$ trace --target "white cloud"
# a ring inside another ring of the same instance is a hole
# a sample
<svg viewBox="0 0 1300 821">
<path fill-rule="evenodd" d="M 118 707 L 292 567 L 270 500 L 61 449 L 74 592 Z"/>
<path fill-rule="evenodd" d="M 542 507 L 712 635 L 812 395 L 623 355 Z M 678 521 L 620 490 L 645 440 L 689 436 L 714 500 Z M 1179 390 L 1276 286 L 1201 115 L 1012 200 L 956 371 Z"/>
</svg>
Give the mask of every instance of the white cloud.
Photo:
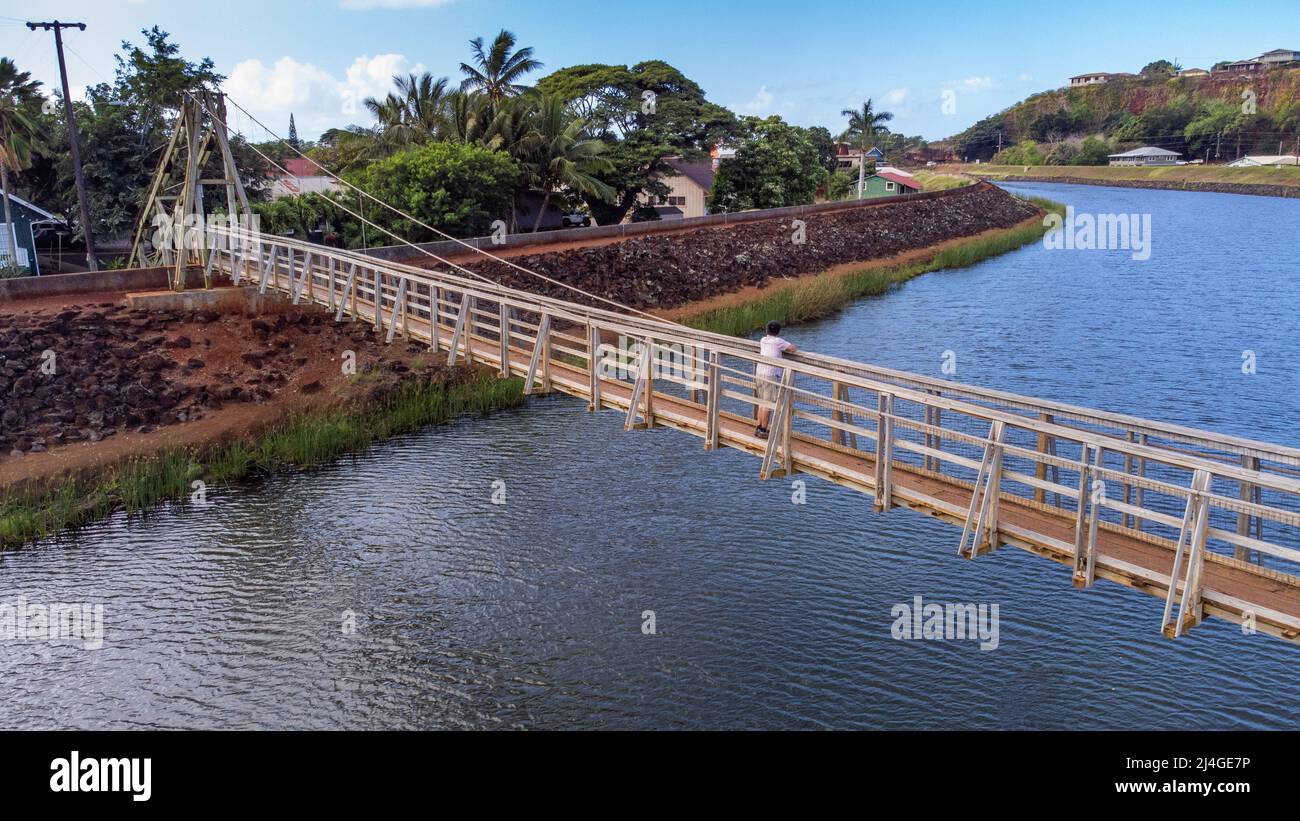
<svg viewBox="0 0 1300 821">
<path fill-rule="evenodd" d="M 386 9 L 400 9 L 434 7 L 449 4 L 455 0 L 341 0 L 340 4 L 343 8 L 355 10 Z"/>
<path fill-rule="evenodd" d="M 1018 81 L 1023 82 L 1030 82 L 1034 79 L 1031 74 L 1024 72 L 1020 72 L 1017 77 Z"/>
<path fill-rule="evenodd" d="M 771 112 L 775 97 L 765 85 L 760 88 L 749 102 L 740 104 L 735 104 L 731 106 L 737 113 L 755 115 Z"/>
<path fill-rule="evenodd" d="M 987 76 L 971 76 L 960 81 L 959 85 L 966 90 L 972 92 L 977 92 L 987 90 L 993 87 L 994 83 L 991 77 Z"/>
<path fill-rule="evenodd" d="M 911 95 L 911 90 L 907 88 L 895 88 L 887 91 L 880 100 L 884 105 L 895 106 L 900 105 L 909 99 Z"/>
<path fill-rule="evenodd" d="M 392 75 L 424 70 L 421 64 L 412 65 L 404 55 L 383 54 L 372 57 L 360 56 L 355 59 L 341 79 L 311 63 L 302 63 L 289 56 L 281 57 L 271 67 L 254 58 L 237 63 L 223 86 L 230 97 L 281 136 L 286 133 L 289 115 L 293 113 L 299 134 L 306 139 L 312 139 L 328 128 L 374 121 L 361 104 L 367 96 L 381 97 L 392 89 Z M 258 128 L 248 136 L 256 140 L 269 138 Z M 237 127 L 246 125 L 235 118 L 230 124 Z"/>
</svg>

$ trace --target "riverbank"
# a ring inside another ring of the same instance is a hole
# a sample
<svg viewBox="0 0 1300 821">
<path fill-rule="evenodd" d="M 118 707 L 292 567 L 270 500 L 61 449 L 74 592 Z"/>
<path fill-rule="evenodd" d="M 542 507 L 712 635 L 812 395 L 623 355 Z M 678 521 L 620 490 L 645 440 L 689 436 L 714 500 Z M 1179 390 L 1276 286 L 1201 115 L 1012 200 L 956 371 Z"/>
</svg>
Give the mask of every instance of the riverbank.
<svg viewBox="0 0 1300 821">
<path fill-rule="evenodd" d="M 868 264 L 850 263 L 788 281 L 774 281 L 765 285 L 691 303 L 660 315 L 699 329 L 736 336 L 746 335 L 762 328 L 773 319 L 788 325 L 820 319 L 835 313 L 854 300 L 882 294 L 920 275 L 948 268 L 962 268 L 1010 251 L 1037 240 L 1044 234 L 1043 215 L 1050 211 L 1061 213 L 1064 207 L 1047 200 L 1035 198 L 1029 201 L 1041 210 L 1010 228 L 991 229 L 972 236 L 949 240 L 927 248 L 909 251 Z"/>
<path fill-rule="evenodd" d="M 694 302 L 850 264 L 860 266 L 992 230 L 1012 228 L 1036 213 L 1035 207 L 993 185 L 982 183 L 948 191 L 882 200 L 865 205 L 808 214 L 798 219 L 772 219 L 696 230 L 669 235 L 655 235 L 549 253 L 515 256 L 512 262 L 572 287 L 543 282 L 503 262 L 479 261 L 465 267 L 510 287 L 590 305 L 602 304 L 572 291 L 573 287 L 639 310 L 670 311 Z"/>
<path fill-rule="evenodd" d="M 521 385 L 480 369 L 447 366 L 445 356 L 404 340 L 390 345 L 368 325 L 335 322 L 321 311 L 284 305 L 280 310 L 252 317 L 239 313 L 159 311 L 128 307 L 124 294 L 96 294 L 4 303 L 7 325 L 0 333 L 0 547 L 18 544 L 125 509 L 130 513 L 192 493 L 191 483 L 221 484 L 282 468 L 311 466 L 415 427 L 442 422 L 464 412 L 483 412 L 521 402 Z"/>
<path fill-rule="evenodd" d="M 1142 167 L 1124 166 L 1023 166 L 967 165 L 941 165 L 936 170 L 943 173 L 964 173 L 980 179 L 1011 182 L 1048 182 L 1068 184 L 1112 186 L 1168 190 L 1178 190 L 1300 198 L 1300 167 L 1267 167 L 1233 168 L 1219 165 Z"/>
</svg>

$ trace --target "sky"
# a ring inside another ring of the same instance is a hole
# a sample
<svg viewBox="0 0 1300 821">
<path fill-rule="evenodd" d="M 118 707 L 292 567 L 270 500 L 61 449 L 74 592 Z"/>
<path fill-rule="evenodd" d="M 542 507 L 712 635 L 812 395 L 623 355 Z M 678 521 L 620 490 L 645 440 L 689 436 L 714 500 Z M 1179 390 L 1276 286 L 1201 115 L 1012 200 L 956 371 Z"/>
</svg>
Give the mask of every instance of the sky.
<svg viewBox="0 0 1300 821">
<path fill-rule="evenodd" d="M 1294 0 L 1258 0 L 1248 14 L 1226 13 L 1223 4 L 1190 0 L 1171 6 L 1106 0 L 1064 4 L 932 0 L 923 4 L 855 4 L 803 0 L 662 0 L 656 3 L 603 0 L 576 3 L 500 0 L 230 0 L 202 3 L 185 0 L 0 0 L 0 51 L 53 90 L 59 82 L 52 34 L 23 27 L 29 16 L 87 23 L 87 30 L 64 32 L 72 97 L 84 97 L 84 87 L 111 79 L 123 39 L 141 43 L 140 30 L 156 25 L 169 33 L 189 60 L 212 57 L 230 98 L 283 137 L 292 111 L 301 139 L 312 139 L 326 128 L 370 123 L 361 100 L 388 93 L 392 74 L 426 70 L 458 81 L 471 39 L 509 29 L 546 65 L 540 74 L 580 63 L 634 64 L 647 59 L 665 59 L 703 87 L 709 99 L 744 115 L 778 115 L 801 126 L 823 125 L 838 134 L 845 125 L 842 109 L 860 107 L 865 98 L 895 115 L 890 130 L 941 139 L 1034 93 L 1064 86 L 1071 75 L 1097 71 L 1135 71 L 1161 57 L 1204 69 L 1221 60 L 1250 58 L 1273 48 L 1300 48 L 1300 17 Z M 231 127 L 257 140 L 270 135 L 237 114 Z"/>
</svg>

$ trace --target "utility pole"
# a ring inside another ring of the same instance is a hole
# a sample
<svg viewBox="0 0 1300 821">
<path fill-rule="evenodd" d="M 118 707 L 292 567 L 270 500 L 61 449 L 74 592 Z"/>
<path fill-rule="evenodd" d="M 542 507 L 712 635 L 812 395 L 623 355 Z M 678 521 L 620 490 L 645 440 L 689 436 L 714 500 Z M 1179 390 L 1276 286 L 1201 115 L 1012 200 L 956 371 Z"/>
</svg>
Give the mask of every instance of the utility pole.
<svg viewBox="0 0 1300 821">
<path fill-rule="evenodd" d="M 66 122 L 68 130 L 71 158 L 73 166 L 83 232 L 85 238 L 87 266 L 90 271 L 98 271 L 91 220 L 87 201 L 75 114 L 71 101 L 66 69 L 61 32 L 63 28 L 75 28 L 84 31 L 87 26 L 83 23 L 64 23 L 56 20 L 52 22 L 33 23 L 29 22 L 25 25 L 34 32 L 39 28 L 54 32 L 61 81 Z"/>
</svg>

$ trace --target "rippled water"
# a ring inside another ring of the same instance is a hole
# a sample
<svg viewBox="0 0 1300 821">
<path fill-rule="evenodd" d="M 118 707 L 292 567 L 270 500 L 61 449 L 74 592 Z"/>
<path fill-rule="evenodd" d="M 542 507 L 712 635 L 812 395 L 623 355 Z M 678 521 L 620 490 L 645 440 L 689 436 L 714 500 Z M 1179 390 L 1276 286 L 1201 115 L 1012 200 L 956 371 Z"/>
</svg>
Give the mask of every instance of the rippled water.
<svg viewBox="0 0 1300 821">
<path fill-rule="evenodd" d="M 1300 720 L 1295 647 L 1212 619 L 1175 643 L 1158 635 L 1161 601 L 1101 581 L 1090 591 L 1073 591 L 1066 568 L 1010 548 L 972 563 L 955 557 L 956 529 L 909 512 L 873 513 L 869 498 L 810 478 L 806 506 L 792 505 L 789 483 L 757 481 L 757 462 L 732 451 L 706 454 L 694 438 L 666 431 L 624 433 L 618 414 L 587 415 L 579 401 L 551 396 L 484 420 L 467 420 L 393 441 L 324 469 L 209 493 L 209 507 L 177 506 L 143 517 L 122 517 L 0 557 L 0 601 L 103 603 L 106 632 L 103 648 L 0 642 L 0 727 L 337 728 L 533 727 L 634 728 L 1062 728 L 1295 727 Z M 1123 252 L 1047 252 L 1038 244 L 967 270 L 929 275 L 789 336 L 800 345 L 937 375 L 944 350 L 955 351 L 961 380 L 1297 444 L 1300 203 L 1263 198 L 1084 187 L 1012 186 L 1073 203 L 1082 211 L 1153 213 L 1153 259 L 1135 264 Z M 920 593 L 929 601 L 999 604 L 1000 647 L 984 653 L 975 642 L 897 641 L 890 637 L 891 607 Z M 1241 376 L 1241 351 L 1255 350 L 1260 373 Z M 645 610 L 655 611 L 657 635 L 642 635 Z M 505 481 L 506 505 L 490 503 L 497 479 Z"/>
</svg>

